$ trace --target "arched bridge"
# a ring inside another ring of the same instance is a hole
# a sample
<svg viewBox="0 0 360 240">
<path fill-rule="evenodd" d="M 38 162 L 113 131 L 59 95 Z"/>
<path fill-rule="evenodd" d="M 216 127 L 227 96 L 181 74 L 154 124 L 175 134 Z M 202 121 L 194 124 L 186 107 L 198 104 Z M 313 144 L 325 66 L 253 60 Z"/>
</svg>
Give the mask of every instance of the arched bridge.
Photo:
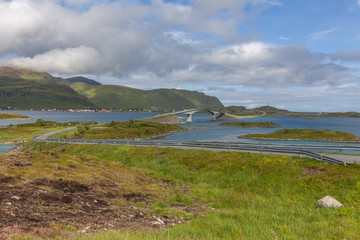
<svg viewBox="0 0 360 240">
<path fill-rule="evenodd" d="M 205 111 L 211 113 L 211 120 L 216 120 L 225 114 L 224 112 L 220 112 L 215 110 L 203 109 L 188 109 L 180 111 L 164 114 L 160 116 L 174 115 L 181 114 L 185 114 L 187 115 L 187 119 L 186 121 L 187 123 L 192 122 L 192 116 L 194 113 L 201 112 Z"/>
</svg>

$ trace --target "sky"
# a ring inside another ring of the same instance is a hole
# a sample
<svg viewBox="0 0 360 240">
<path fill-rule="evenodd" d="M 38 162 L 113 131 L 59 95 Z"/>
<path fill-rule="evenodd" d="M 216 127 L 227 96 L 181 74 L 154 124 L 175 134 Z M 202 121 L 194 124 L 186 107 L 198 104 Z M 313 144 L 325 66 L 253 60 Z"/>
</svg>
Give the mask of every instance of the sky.
<svg viewBox="0 0 360 240">
<path fill-rule="evenodd" d="M 0 0 L 0 65 L 24 67 L 49 72 L 56 76 L 65 77 L 82 75 L 106 84 L 114 84 L 143 89 L 172 88 L 200 91 L 219 98 L 225 106 L 238 105 L 250 108 L 267 105 L 290 110 L 309 112 L 360 111 L 360 0 L 173 0 Z"/>
</svg>

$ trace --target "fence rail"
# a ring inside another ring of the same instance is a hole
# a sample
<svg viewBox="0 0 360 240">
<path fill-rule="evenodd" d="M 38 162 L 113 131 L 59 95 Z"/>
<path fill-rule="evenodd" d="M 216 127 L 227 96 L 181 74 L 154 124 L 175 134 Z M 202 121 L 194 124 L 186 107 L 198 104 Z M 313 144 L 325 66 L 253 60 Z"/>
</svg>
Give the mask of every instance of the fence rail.
<svg viewBox="0 0 360 240">
<path fill-rule="evenodd" d="M 308 150 L 321 149 L 332 150 L 341 152 L 343 150 L 360 151 L 360 147 L 356 146 L 337 146 L 325 145 L 321 146 L 311 145 L 288 145 L 266 144 L 223 142 L 210 142 L 188 141 L 170 141 L 148 140 L 127 140 L 105 139 L 61 139 L 49 138 L 52 134 L 48 134 L 33 138 L 36 141 L 47 142 L 62 143 L 85 144 L 98 144 L 121 145 L 146 146 L 153 146 L 186 148 L 207 149 L 213 149 L 227 151 L 246 151 L 260 153 L 266 152 L 273 153 L 296 154 L 296 155 L 305 156 L 323 161 L 334 164 L 342 165 L 346 165 L 345 162 L 316 153 L 310 151 Z"/>
</svg>

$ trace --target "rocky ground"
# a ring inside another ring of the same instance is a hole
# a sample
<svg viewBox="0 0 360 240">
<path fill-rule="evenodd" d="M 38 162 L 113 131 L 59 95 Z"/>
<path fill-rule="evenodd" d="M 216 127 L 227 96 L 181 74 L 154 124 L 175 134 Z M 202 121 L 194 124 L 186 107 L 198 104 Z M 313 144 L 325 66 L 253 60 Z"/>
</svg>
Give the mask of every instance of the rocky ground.
<svg viewBox="0 0 360 240">
<path fill-rule="evenodd" d="M 72 180 L 65 180 L 61 178 L 29 178 L 24 175 L 14 175 L 10 172 L 31 170 L 34 153 L 28 152 L 18 153 L 0 155 L 0 172 L 6 172 L 11 174 L 0 174 L 0 239 L 9 239 L 14 236 L 34 235 L 49 238 L 56 230 L 69 231 L 74 234 L 111 229 L 129 229 L 162 228 L 171 226 L 182 222 L 181 217 L 155 214 L 150 207 L 153 203 L 154 196 L 137 192 L 120 192 L 116 181 L 104 181 L 97 184 L 85 184 Z M 164 180 L 159 180 L 158 183 L 167 189 L 175 186 Z M 66 169 L 74 170 L 78 167 L 74 165 L 58 166 L 59 171 Z M 189 212 L 198 211 L 199 209 L 179 206 L 183 210 Z M 126 203 L 114 204 L 118 199 Z"/>
</svg>

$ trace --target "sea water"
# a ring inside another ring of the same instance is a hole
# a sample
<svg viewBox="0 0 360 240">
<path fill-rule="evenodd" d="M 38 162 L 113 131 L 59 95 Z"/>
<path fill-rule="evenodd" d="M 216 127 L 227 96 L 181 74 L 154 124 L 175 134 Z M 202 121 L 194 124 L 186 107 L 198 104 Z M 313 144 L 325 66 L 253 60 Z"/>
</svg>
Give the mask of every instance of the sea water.
<svg viewBox="0 0 360 240">
<path fill-rule="evenodd" d="M 14 145 L 12 145 L 8 144 L 10 145 L 6 144 L 7 145 L 0 144 L 0 154 L 7 152 L 13 148 L 16 146 Z"/>
<path fill-rule="evenodd" d="M 194 114 L 192 123 L 183 124 L 182 127 L 190 127 L 191 131 L 185 131 L 167 137 L 162 140 L 193 141 L 205 141 L 238 142 L 260 142 L 255 140 L 249 140 L 237 138 L 237 136 L 253 133 L 267 133 L 276 131 L 282 129 L 306 128 L 315 129 L 326 129 L 336 131 L 350 132 L 360 137 L 360 118 L 324 118 L 326 117 L 312 118 L 286 116 L 247 118 L 233 121 L 258 122 L 264 122 L 269 121 L 281 125 L 281 127 L 273 128 L 250 128 L 228 127 L 217 126 L 218 124 L 225 121 L 210 121 L 211 115 L 205 114 Z M 44 120 L 60 122 L 79 121 L 95 121 L 99 123 L 106 123 L 112 121 L 126 121 L 130 119 L 142 119 L 157 115 L 159 113 L 137 112 L 56 112 L 34 111 L 7 111 L 29 116 L 33 118 L 29 120 L 0 120 L 0 126 L 3 125 L 33 122 L 40 118 Z M 297 141 L 294 143 L 303 144 L 309 143 L 314 145 L 314 142 Z M 186 115 L 178 115 L 185 121 L 186 121 Z M 287 140 L 285 143 L 289 143 Z"/>
</svg>

